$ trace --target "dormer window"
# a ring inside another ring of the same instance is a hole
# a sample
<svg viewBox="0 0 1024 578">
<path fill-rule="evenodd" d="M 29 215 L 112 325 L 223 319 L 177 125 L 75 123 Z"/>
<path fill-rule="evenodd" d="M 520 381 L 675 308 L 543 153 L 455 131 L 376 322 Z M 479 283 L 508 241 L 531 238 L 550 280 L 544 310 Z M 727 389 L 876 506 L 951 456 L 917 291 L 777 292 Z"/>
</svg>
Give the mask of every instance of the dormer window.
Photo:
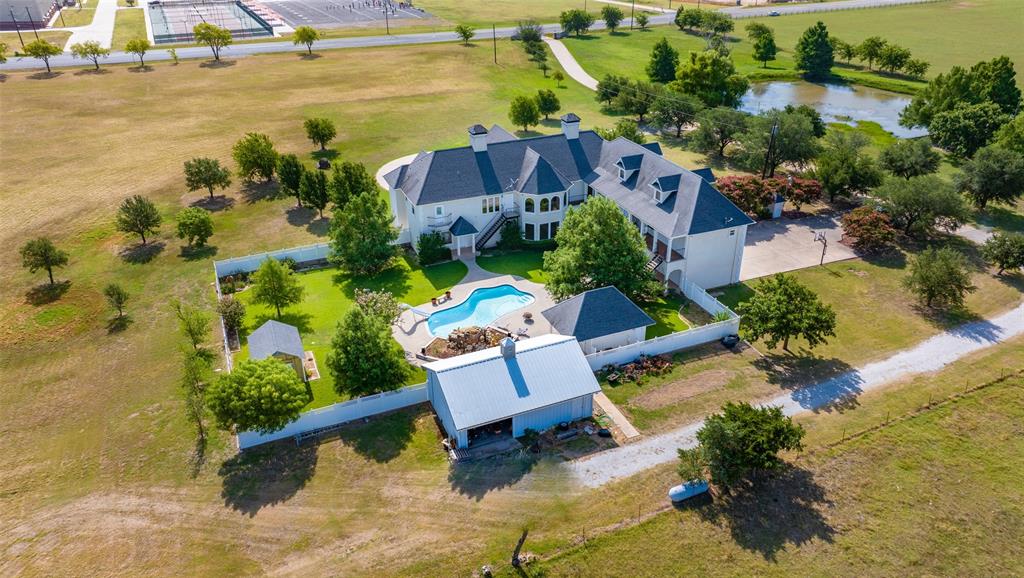
<svg viewBox="0 0 1024 578">
<path fill-rule="evenodd" d="M 652 189 L 654 190 L 654 199 L 657 203 L 661 203 L 662 201 L 662 191 L 655 186 L 652 185 Z"/>
<path fill-rule="evenodd" d="M 619 180 L 623 182 L 626 180 L 625 172 L 623 168 L 619 168 L 618 175 Z"/>
</svg>

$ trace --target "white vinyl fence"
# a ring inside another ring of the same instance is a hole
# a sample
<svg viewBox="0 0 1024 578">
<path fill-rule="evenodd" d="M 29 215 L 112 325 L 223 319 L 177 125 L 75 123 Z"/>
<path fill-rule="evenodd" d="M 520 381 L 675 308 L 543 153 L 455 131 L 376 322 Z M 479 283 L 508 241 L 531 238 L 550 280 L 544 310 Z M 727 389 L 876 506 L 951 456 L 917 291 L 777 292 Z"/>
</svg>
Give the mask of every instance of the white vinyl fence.
<svg viewBox="0 0 1024 578">
<path fill-rule="evenodd" d="M 299 263 L 326 259 L 330 252 L 330 246 L 326 243 L 298 247 L 222 260 L 213 262 L 217 279 L 229 275 L 233 275 L 244 272 L 252 272 L 257 270 L 264 260 L 271 257 L 280 260 L 290 257 Z"/>
<path fill-rule="evenodd" d="M 586 356 L 591 368 L 596 371 L 609 364 L 618 365 L 630 362 L 643 355 L 658 355 L 719 340 L 726 336 L 738 333 L 740 317 L 730 309 L 694 283 L 686 281 L 683 286 L 684 295 L 713 316 L 723 312 L 729 314 L 729 319 L 703 326 L 654 338 L 613 349 L 602 351 Z"/>
<path fill-rule="evenodd" d="M 237 435 L 238 447 L 242 450 L 258 445 L 322 429 L 425 402 L 428 400 L 426 383 L 407 387 L 397 390 L 349 400 L 302 413 L 298 419 L 288 424 L 281 430 L 267 434 L 261 434 L 257 432 L 241 432 Z"/>
</svg>

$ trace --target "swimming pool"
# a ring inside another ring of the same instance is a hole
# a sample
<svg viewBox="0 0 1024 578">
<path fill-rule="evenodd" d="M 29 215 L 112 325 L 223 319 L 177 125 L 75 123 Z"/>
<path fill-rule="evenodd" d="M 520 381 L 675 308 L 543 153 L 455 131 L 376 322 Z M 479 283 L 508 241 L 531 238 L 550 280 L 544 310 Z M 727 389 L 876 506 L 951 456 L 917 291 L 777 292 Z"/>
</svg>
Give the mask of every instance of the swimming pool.
<svg viewBox="0 0 1024 578">
<path fill-rule="evenodd" d="M 466 300 L 455 306 L 435 312 L 427 320 L 428 328 L 431 334 L 441 337 L 447 337 L 453 329 L 475 326 L 484 327 L 500 317 L 534 302 L 536 298 L 507 284 L 474 290 Z"/>
</svg>

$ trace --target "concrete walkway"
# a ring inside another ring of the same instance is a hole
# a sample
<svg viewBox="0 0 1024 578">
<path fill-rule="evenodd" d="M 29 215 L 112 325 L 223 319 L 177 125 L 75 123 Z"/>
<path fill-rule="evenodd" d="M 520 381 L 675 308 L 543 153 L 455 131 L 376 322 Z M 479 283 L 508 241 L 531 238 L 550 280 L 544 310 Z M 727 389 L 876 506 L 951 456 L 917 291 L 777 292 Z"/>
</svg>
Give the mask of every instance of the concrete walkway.
<svg viewBox="0 0 1024 578">
<path fill-rule="evenodd" d="M 98 0 L 93 20 L 90 25 L 65 29 L 73 32 L 65 46 L 65 53 L 70 52 L 70 46 L 77 43 L 88 41 L 98 41 L 104 48 L 110 48 L 115 25 L 116 15 L 118 9 L 117 0 Z"/>
<path fill-rule="evenodd" d="M 1024 333 L 1024 303 L 1008 312 L 990 319 L 966 324 L 938 335 L 888 358 L 813 385 L 763 401 L 765 405 L 781 406 L 784 413 L 791 416 L 808 411 L 831 411 L 840 404 L 865 392 L 880 388 L 892 382 L 918 374 L 936 371 L 970 354 Z M 617 479 L 633 475 L 651 467 L 677 459 L 677 448 L 691 448 L 696 444 L 695 434 L 703 425 L 702 420 L 679 428 L 673 431 L 609 450 L 566 464 L 578 481 L 587 487 L 598 487 Z"/>
<path fill-rule="evenodd" d="M 570 77 L 591 90 L 597 90 L 598 81 L 589 75 L 578 63 L 563 43 L 559 40 L 545 36 L 542 40 L 551 48 L 552 52 L 560 64 Z"/>
<path fill-rule="evenodd" d="M 595 394 L 593 400 L 600 408 L 617 426 L 627 440 L 638 438 L 641 434 L 626 418 L 615 404 L 602 392 Z"/>
</svg>

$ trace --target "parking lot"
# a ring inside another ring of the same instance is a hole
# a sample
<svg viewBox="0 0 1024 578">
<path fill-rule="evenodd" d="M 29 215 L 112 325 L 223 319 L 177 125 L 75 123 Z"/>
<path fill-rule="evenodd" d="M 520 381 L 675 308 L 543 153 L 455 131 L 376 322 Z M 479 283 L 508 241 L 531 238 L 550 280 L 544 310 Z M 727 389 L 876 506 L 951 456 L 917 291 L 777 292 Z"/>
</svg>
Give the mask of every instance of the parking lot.
<svg viewBox="0 0 1024 578">
<path fill-rule="evenodd" d="M 795 220 L 783 219 L 764 221 L 748 227 L 740 278 L 746 280 L 818 265 L 821 261 L 823 244 L 815 240 L 815 232 L 823 232 L 828 243 L 824 261 L 828 263 L 857 257 L 852 249 L 840 243 L 844 231 L 838 221 L 828 216 L 813 216 Z"/>
<path fill-rule="evenodd" d="M 320 28 L 332 28 L 373 24 L 383 24 L 386 19 L 392 20 L 427 19 L 431 17 L 429 13 L 402 2 L 383 2 L 378 0 L 272 0 L 260 3 L 278 14 L 284 22 L 293 27 L 305 25 Z"/>
</svg>

